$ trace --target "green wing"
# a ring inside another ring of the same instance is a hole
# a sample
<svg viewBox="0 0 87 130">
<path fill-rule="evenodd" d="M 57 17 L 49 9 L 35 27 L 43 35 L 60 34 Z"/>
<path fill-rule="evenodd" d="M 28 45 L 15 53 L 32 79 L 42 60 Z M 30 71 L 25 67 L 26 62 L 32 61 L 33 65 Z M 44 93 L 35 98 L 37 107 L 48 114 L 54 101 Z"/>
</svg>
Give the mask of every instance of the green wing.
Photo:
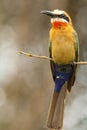
<svg viewBox="0 0 87 130">
<path fill-rule="evenodd" d="M 53 80 L 55 80 L 54 67 L 54 62 L 52 61 L 50 61 L 51 71 L 52 72 Z M 49 51 L 49 57 L 52 58 L 52 42 L 50 40 Z"/>
<path fill-rule="evenodd" d="M 72 68 L 73 66 L 73 73 L 68 82 L 68 84 L 67 88 L 70 92 L 72 86 L 74 85 L 76 72 L 77 66 L 78 65 L 73 64 Z M 76 32 L 74 32 L 73 35 L 75 39 L 75 44 L 74 42 L 75 48 L 75 55 L 76 57 L 75 61 L 78 62 L 79 60 L 79 43 L 78 36 Z"/>
<path fill-rule="evenodd" d="M 74 35 L 75 39 L 75 47 L 76 59 L 77 63 L 79 60 L 79 42 L 77 33 L 75 31 Z"/>
</svg>

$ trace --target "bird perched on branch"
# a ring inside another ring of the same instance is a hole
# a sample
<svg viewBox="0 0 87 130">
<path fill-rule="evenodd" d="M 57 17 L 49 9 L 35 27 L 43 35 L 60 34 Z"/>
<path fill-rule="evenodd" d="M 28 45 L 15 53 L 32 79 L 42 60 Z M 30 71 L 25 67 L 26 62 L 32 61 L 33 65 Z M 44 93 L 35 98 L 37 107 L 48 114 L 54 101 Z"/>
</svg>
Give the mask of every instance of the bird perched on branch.
<svg viewBox="0 0 87 130">
<path fill-rule="evenodd" d="M 75 76 L 77 65 L 76 65 L 72 62 L 76 61 L 77 63 L 79 60 L 79 46 L 78 37 L 76 31 L 74 30 L 70 16 L 64 11 L 62 11 L 57 9 L 53 11 L 49 11 L 45 10 L 41 11 L 41 13 L 45 14 L 51 17 L 51 21 L 52 27 L 49 34 L 50 38 L 49 54 L 50 56 L 54 61 L 50 61 L 51 68 L 54 82 L 55 84 L 52 100 L 50 107 L 50 109 L 48 115 L 47 123 L 47 127 L 53 129 L 61 129 L 63 124 L 64 105 L 64 100 L 66 96 L 67 90 L 70 92 L 71 89 L 74 84 L 75 80 Z"/>
</svg>

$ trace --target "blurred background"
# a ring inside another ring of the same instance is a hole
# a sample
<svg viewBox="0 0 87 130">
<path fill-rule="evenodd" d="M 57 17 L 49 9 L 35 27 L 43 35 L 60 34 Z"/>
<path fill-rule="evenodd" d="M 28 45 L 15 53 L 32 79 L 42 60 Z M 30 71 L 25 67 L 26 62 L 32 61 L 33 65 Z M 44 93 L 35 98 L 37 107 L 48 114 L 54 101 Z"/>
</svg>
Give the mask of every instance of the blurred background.
<svg viewBox="0 0 87 130">
<path fill-rule="evenodd" d="M 49 62 L 50 61 L 31 58 L 18 54 L 18 51 L 21 50 L 26 52 L 30 52 L 34 54 L 40 55 L 44 55 L 48 56 L 49 31 L 51 25 L 50 22 L 50 18 L 49 18 L 41 14 L 40 15 L 40 11 L 45 9 L 50 10 L 57 9 L 66 10 L 70 15 L 72 19 L 74 27 L 78 33 L 80 44 L 80 60 L 87 61 L 87 45 L 86 41 L 87 37 L 87 0 L 48 0 L 35 0 L 37 1 L 29 0 L 0 0 L 0 130 L 47 130 L 46 125 L 46 119 L 50 102 L 50 97 L 51 99 L 54 84 L 52 79 Z M 67 97 L 65 111 L 64 121 L 64 125 L 63 130 L 87 130 L 87 66 L 81 65 L 78 69 L 76 82 L 74 88 L 73 86 L 72 91 Z"/>
</svg>

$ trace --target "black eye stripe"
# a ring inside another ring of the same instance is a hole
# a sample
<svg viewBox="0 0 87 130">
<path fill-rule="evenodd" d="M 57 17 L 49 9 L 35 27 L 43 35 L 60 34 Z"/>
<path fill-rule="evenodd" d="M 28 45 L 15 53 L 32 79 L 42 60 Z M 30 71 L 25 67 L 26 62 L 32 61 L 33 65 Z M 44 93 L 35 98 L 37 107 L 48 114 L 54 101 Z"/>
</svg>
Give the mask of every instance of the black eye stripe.
<svg viewBox="0 0 87 130">
<path fill-rule="evenodd" d="M 55 14 L 51 17 L 55 18 L 59 17 L 57 18 L 62 18 L 68 21 L 69 23 L 69 18 L 65 15 L 63 14 L 59 15 Z"/>
<path fill-rule="evenodd" d="M 62 14 L 57 16 L 60 18 L 62 18 L 68 21 L 69 23 L 69 19 L 66 15 Z"/>
</svg>

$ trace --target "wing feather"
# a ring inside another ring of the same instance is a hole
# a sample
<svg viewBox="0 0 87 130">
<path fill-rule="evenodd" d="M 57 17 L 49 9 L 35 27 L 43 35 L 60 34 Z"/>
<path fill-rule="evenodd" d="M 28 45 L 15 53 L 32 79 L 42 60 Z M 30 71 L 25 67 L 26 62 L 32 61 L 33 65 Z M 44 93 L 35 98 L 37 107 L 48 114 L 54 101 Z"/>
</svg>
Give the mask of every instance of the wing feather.
<svg viewBox="0 0 87 130">
<path fill-rule="evenodd" d="M 53 79 L 55 82 L 55 77 L 54 68 L 54 64 L 56 64 L 52 61 L 50 61 L 51 70 Z M 50 40 L 49 52 L 49 57 L 52 58 L 52 44 Z"/>
<path fill-rule="evenodd" d="M 70 91 L 72 86 L 74 85 L 76 72 L 77 67 L 78 66 L 74 64 L 72 65 L 73 71 L 72 76 L 70 78 L 68 82 L 67 88 L 69 92 Z M 78 36 L 76 32 L 74 32 L 73 35 L 75 39 L 75 44 L 74 42 L 75 46 L 75 54 L 76 58 L 75 61 L 78 62 L 79 60 L 79 43 Z"/>
</svg>

